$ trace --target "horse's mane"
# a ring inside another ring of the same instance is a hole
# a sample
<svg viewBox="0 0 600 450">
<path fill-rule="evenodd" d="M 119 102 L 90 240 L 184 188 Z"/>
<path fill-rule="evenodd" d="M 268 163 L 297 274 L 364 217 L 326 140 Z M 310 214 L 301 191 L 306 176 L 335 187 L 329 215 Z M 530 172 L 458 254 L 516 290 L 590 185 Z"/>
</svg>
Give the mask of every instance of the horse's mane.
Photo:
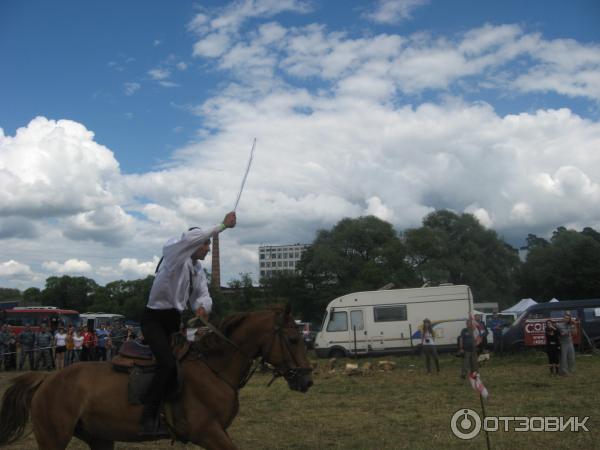
<svg viewBox="0 0 600 450">
<path fill-rule="evenodd" d="M 282 314 L 284 311 L 284 307 L 280 305 L 272 305 L 262 310 L 249 312 L 235 313 L 223 319 L 217 327 L 218 330 L 229 339 L 233 333 L 245 320 L 249 316 L 261 312 L 272 312 L 276 314 Z M 212 354 L 221 353 L 232 346 L 215 333 L 208 332 L 192 343 L 192 348 L 200 353 L 207 354 Z"/>
</svg>

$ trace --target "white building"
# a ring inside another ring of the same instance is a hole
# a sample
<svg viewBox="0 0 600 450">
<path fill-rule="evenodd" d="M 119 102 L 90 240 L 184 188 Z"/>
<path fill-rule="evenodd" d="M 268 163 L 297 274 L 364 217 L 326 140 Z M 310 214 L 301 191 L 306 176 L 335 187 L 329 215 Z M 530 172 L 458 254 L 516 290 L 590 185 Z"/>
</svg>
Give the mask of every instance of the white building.
<svg viewBox="0 0 600 450">
<path fill-rule="evenodd" d="M 270 245 L 263 245 L 259 246 L 259 272 L 261 278 L 270 276 L 275 272 L 292 271 L 296 271 L 299 262 L 304 252 L 310 245 L 305 244 L 295 244 L 291 245 L 280 245 L 276 246 Z"/>
</svg>

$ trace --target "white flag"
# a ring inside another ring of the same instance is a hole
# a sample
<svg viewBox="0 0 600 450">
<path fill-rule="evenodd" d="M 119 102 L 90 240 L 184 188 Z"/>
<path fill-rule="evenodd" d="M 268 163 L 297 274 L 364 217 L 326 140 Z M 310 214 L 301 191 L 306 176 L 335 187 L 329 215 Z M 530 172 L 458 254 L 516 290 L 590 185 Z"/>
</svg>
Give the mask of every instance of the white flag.
<svg viewBox="0 0 600 450">
<path fill-rule="evenodd" d="M 484 399 L 487 399 L 489 395 L 488 391 L 482 382 L 480 378 L 479 372 L 475 371 L 474 371 L 470 373 L 469 378 L 470 383 L 473 389 L 479 393 Z"/>
</svg>

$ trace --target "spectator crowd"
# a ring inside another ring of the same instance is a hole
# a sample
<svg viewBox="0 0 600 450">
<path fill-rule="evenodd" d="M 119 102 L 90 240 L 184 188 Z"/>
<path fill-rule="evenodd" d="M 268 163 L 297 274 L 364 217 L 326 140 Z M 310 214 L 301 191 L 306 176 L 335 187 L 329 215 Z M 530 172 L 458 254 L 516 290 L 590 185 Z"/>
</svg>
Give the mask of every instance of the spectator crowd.
<svg viewBox="0 0 600 450">
<path fill-rule="evenodd" d="M 16 334 L 10 324 L 0 324 L 0 371 L 23 370 L 28 366 L 29 370 L 59 370 L 72 364 L 82 361 L 107 361 L 117 354 L 122 343 L 127 340 L 134 340 L 139 339 L 131 326 L 117 326 L 113 327 L 102 323 L 99 328 L 66 326 L 62 323 L 58 323 L 54 331 L 46 324 L 42 324 L 34 331 L 31 326 L 25 325 L 20 333 Z"/>
</svg>

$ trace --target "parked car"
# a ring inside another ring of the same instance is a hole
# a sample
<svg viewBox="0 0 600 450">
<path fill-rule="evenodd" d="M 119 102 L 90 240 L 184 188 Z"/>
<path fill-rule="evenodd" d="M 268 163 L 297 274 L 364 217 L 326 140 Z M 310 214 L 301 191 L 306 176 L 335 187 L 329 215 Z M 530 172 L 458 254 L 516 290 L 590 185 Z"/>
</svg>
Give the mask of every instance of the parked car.
<svg viewBox="0 0 600 450">
<path fill-rule="evenodd" d="M 578 320 L 581 324 L 581 328 L 584 334 L 584 338 L 582 342 L 585 346 L 589 346 L 588 338 L 593 342 L 596 347 L 600 346 L 600 299 L 590 299 L 586 300 L 577 300 L 541 303 L 532 306 L 525 311 L 513 324 L 506 332 L 503 336 L 504 349 L 511 350 L 519 350 L 525 346 L 524 328 L 528 319 L 552 319 L 556 320 L 561 319 L 566 311 L 570 312 L 574 319 Z"/>
</svg>

